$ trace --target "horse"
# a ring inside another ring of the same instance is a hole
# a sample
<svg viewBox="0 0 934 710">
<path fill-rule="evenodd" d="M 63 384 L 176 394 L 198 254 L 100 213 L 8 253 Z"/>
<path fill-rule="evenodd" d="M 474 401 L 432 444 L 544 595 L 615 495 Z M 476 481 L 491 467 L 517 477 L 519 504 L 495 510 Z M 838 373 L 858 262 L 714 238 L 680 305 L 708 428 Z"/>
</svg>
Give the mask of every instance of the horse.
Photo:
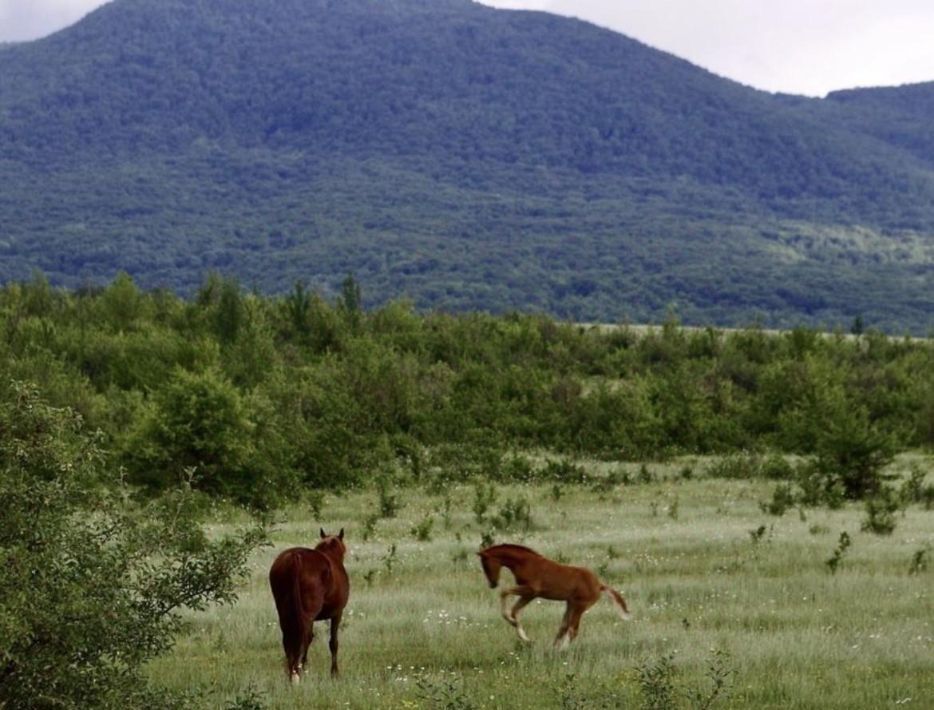
<svg viewBox="0 0 934 710">
<path fill-rule="evenodd" d="M 518 618 L 518 613 L 535 598 L 541 598 L 566 602 L 566 610 L 554 643 L 555 647 L 565 648 L 577 636 L 582 615 L 599 600 L 601 593 L 606 593 L 624 621 L 631 617 L 625 600 L 619 592 L 605 584 L 589 569 L 561 564 L 545 557 L 527 547 L 511 544 L 500 544 L 485 548 L 478 552 L 484 572 L 491 588 L 498 586 L 501 567 L 506 566 L 515 576 L 516 586 L 501 591 L 500 596 L 502 615 L 507 622 L 515 628 L 520 639 L 525 642 L 530 641 Z M 520 597 L 510 611 L 507 600 L 512 595 Z"/>
<path fill-rule="evenodd" d="M 320 541 L 314 549 L 295 547 L 285 550 L 278 555 L 270 568 L 269 581 L 277 609 L 285 657 L 286 674 L 293 684 L 299 683 L 307 661 L 308 649 L 314 637 L 313 622 L 320 620 L 330 620 L 331 677 L 338 676 L 338 633 L 343 611 L 348 601 L 350 588 L 348 576 L 343 564 L 346 550 L 343 527 L 337 535 L 328 535 L 320 528 Z"/>
</svg>

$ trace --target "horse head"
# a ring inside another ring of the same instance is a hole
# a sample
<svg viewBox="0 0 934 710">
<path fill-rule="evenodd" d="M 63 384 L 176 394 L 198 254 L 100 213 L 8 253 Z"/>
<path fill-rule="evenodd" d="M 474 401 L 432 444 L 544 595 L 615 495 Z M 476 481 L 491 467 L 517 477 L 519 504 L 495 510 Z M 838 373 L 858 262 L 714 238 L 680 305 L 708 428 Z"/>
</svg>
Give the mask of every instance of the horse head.
<svg viewBox="0 0 934 710">
<path fill-rule="evenodd" d="M 484 572 L 491 588 L 496 588 L 498 585 L 500 572 L 502 565 L 501 561 L 497 557 L 487 554 L 485 550 L 477 553 L 480 558 Z"/>
<path fill-rule="evenodd" d="M 315 549 L 327 554 L 331 554 L 342 561 L 346 553 L 346 546 L 344 542 L 344 530 L 342 527 L 337 535 L 327 535 L 323 528 L 320 528 L 320 536 L 321 540 Z"/>
</svg>

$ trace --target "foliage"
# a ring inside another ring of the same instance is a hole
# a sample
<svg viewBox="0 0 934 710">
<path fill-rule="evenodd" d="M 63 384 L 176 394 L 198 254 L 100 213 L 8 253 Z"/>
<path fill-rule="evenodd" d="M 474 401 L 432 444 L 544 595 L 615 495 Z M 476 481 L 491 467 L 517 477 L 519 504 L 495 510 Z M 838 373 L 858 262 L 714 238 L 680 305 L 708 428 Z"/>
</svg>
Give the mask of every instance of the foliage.
<svg viewBox="0 0 934 710">
<path fill-rule="evenodd" d="M 788 509 L 796 504 L 797 500 L 793 487 L 785 482 L 777 485 L 773 492 L 772 498 L 770 502 L 759 504 L 763 511 L 776 516 L 782 516 Z"/>
<path fill-rule="evenodd" d="M 840 535 L 838 543 L 833 552 L 832 556 L 824 562 L 831 574 L 835 574 L 846 553 L 851 546 L 852 542 L 848 533 L 844 530 Z"/>
<path fill-rule="evenodd" d="M 417 696 L 424 706 L 433 710 L 474 710 L 477 706 L 466 694 L 463 689 L 463 684 L 454 677 L 434 677 L 422 674 L 417 677 L 415 681 Z"/>
<path fill-rule="evenodd" d="M 391 483 L 387 477 L 384 476 L 379 478 L 377 482 L 378 504 L 378 511 L 379 517 L 386 518 L 395 518 L 401 506 L 399 493 L 391 489 Z"/>
<path fill-rule="evenodd" d="M 917 575 L 927 571 L 929 564 L 929 555 L 933 547 L 929 544 L 923 547 L 918 549 L 913 553 L 909 568 L 909 575 Z"/>
<path fill-rule="evenodd" d="M 431 535 L 434 524 L 434 517 L 430 514 L 428 514 L 411 528 L 410 532 L 415 539 L 422 542 L 429 541 L 431 540 Z"/>
<path fill-rule="evenodd" d="M 890 535 L 894 530 L 896 525 L 895 516 L 901 505 L 897 495 L 894 490 L 888 487 L 883 487 L 873 497 L 865 499 L 865 507 L 867 516 L 860 529 L 880 535 Z"/>
<path fill-rule="evenodd" d="M 652 465 L 594 476 L 581 463 L 587 459 L 656 461 L 680 454 L 718 454 L 707 475 L 797 482 L 800 503 L 839 505 L 846 499 L 871 497 L 887 479 L 886 465 L 895 451 L 932 445 L 923 411 L 934 357 L 930 341 L 887 338 L 871 332 L 857 339 L 799 329 L 788 333 L 698 331 L 669 322 L 662 330 L 579 326 L 530 315 L 419 315 L 404 301 L 370 311 L 352 306 L 359 285 L 348 280 L 348 293 L 333 302 L 300 289 L 278 299 L 244 293 L 232 280 L 209 276 L 196 297 L 187 301 L 165 291 L 142 291 L 125 275 L 100 291 L 62 292 L 38 274 L 32 281 L 0 288 L 0 377 L 39 382 L 49 403 L 79 411 L 126 470 L 127 480 L 153 493 L 185 483 L 207 494 L 263 508 L 303 495 L 358 486 L 380 470 L 381 517 L 391 516 L 399 501 L 389 481 L 417 480 L 439 492 L 456 481 L 585 483 L 604 493 L 633 482 L 649 483 L 657 477 Z M 904 494 L 928 500 L 930 487 L 919 481 Z M 477 514 L 485 521 L 491 501 Z"/>
<path fill-rule="evenodd" d="M 530 503 L 522 495 L 515 498 L 507 498 L 497 513 L 490 520 L 491 524 L 500 532 L 517 530 L 528 531 L 533 524 Z"/>
<path fill-rule="evenodd" d="M 486 482 L 480 481 L 475 484 L 472 508 L 476 522 L 482 525 L 491 506 L 497 497 L 497 491 L 495 485 L 491 482 Z"/>
<path fill-rule="evenodd" d="M 193 373 L 178 369 L 153 396 L 152 405 L 140 419 L 137 428 L 129 434 L 124 450 L 124 459 L 135 481 L 157 490 L 182 483 L 186 472 L 192 472 L 192 486 L 215 495 L 231 497 L 239 501 L 264 506 L 275 500 L 280 492 L 286 490 L 290 477 L 288 468 L 274 467 L 277 457 L 272 444 L 254 433 L 258 426 L 248 413 L 244 395 L 216 369 Z"/>
<path fill-rule="evenodd" d="M 673 660 L 673 654 L 669 653 L 654 660 L 649 659 L 637 668 L 637 676 L 642 694 L 641 710 L 668 710 L 675 707 L 676 690 L 674 679 L 676 671 Z"/>
<path fill-rule="evenodd" d="M 260 525 L 239 535 L 211 540 L 198 522 L 201 505 L 191 490 L 178 490 L 138 508 L 129 502 L 125 485 L 114 476 L 97 439 L 87 432 L 80 417 L 70 410 L 49 406 L 30 385 L 15 384 L 3 388 L 0 412 L 0 560 L 4 573 L 0 581 L 0 705 L 12 707 L 166 707 L 180 705 L 183 699 L 147 685 L 140 673 L 144 663 L 167 650 L 181 627 L 180 611 L 235 600 L 235 584 L 245 572 L 248 555 L 264 540 L 265 530 Z"/>
<path fill-rule="evenodd" d="M 885 479 L 884 468 L 891 460 L 894 454 L 894 446 L 890 436 L 871 423 L 865 410 L 847 411 L 842 410 L 835 413 L 834 417 L 827 419 L 817 433 L 815 448 L 816 459 L 815 464 L 818 474 L 822 477 L 825 490 L 839 485 L 848 499 L 860 499 L 879 492 Z"/>
</svg>

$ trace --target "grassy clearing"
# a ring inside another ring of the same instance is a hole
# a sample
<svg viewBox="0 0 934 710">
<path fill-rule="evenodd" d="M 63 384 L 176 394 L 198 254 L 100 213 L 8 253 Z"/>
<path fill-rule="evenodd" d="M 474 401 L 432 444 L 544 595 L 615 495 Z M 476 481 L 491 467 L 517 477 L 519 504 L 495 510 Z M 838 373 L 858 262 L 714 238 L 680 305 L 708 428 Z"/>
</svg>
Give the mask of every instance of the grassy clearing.
<svg viewBox="0 0 934 710">
<path fill-rule="evenodd" d="M 501 486 L 487 516 L 496 514 L 507 500 L 523 497 L 531 504 L 532 529 L 496 534 L 496 540 L 520 541 L 547 555 L 593 568 L 627 597 L 635 619 L 625 624 L 604 599 L 584 617 L 578 641 L 564 654 L 550 649 L 564 607 L 554 602 L 533 602 L 522 616 L 533 643 L 523 647 L 498 613 L 497 594 L 488 588 L 473 554 L 490 525 L 475 520 L 472 485 L 452 486 L 437 496 L 409 488 L 398 492 L 402 506 L 395 518 L 379 520 L 368 542 L 361 539 L 365 519 L 378 509 L 375 490 L 327 498 L 320 519 L 298 505 L 284 512 L 272 547 L 255 556 L 252 578 L 235 606 L 191 616 L 189 629 L 172 654 L 150 665 L 150 675 L 159 684 L 205 692 L 208 705 L 223 706 L 250 691 L 268 708 L 362 708 L 385 707 L 514 708 L 641 707 L 648 699 L 638 672 L 671 656 L 674 671 L 660 675 L 672 681 L 677 706 L 697 706 L 687 695 L 709 693 L 708 667 L 724 652 L 721 670 L 729 671 L 729 695 L 717 707 L 800 708 L 934 707 L 934 559 L 924 572 L 909 574 L 913 554 L 934 542 L 934 514 L 915 505 L 900 515 L 893 535 L 882 537 L 859 531 L 864 509 L 792 511 L 777 519 L 759 509 L 774 485 L 763 481 L 680 480 L 680 464 L 649 466 L 661 480 L 600 491 L 582 487 L 522 486 Z M 341 679 L 327 678 L 326 625 L 319 625 L 306 681 L 296 690 L 286 684 L 275 612 L 265 576 L 275 552 L 289 545 L 314 544 L 319 526 L 347 529 L 352 594 L 341 639 Z M 826 565 L 843 530 L 854 540 L 834 575 Z M 412 528 L 432 515 L 431 540 L 417 540 Z M 657 682 L 647 693 L 661 699 L 665 689 Z M 930 473 L 934 460 L 918 458 Z"/>
</svg>

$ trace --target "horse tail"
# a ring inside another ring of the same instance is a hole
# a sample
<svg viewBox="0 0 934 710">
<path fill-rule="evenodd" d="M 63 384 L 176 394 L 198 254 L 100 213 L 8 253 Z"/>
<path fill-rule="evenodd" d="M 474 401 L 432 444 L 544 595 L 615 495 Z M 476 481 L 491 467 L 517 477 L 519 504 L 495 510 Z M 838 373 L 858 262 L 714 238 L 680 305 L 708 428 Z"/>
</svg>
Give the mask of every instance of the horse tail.
<svg viewBox="0 0 934 710">
<path fill-rule="evenodd" d="M 601 584 L 601 591 L 608 596 L 617 610 L 621 618 L 628 621 L 631 617 L 626 601 L 619 592 L 605 584 Z"/>
<path fill-rule="evenodd" d="M 301 572 L 301 564 L 298 554 L 292 553 L 287 563 L 280 566 L 277 561 L 275 568 L 279 569 L 273 591 L 279 616 L 283 647 L 286 655 L 286 673 L 295 681 L 305 633 L 302 603 Z"/>
</svg>

